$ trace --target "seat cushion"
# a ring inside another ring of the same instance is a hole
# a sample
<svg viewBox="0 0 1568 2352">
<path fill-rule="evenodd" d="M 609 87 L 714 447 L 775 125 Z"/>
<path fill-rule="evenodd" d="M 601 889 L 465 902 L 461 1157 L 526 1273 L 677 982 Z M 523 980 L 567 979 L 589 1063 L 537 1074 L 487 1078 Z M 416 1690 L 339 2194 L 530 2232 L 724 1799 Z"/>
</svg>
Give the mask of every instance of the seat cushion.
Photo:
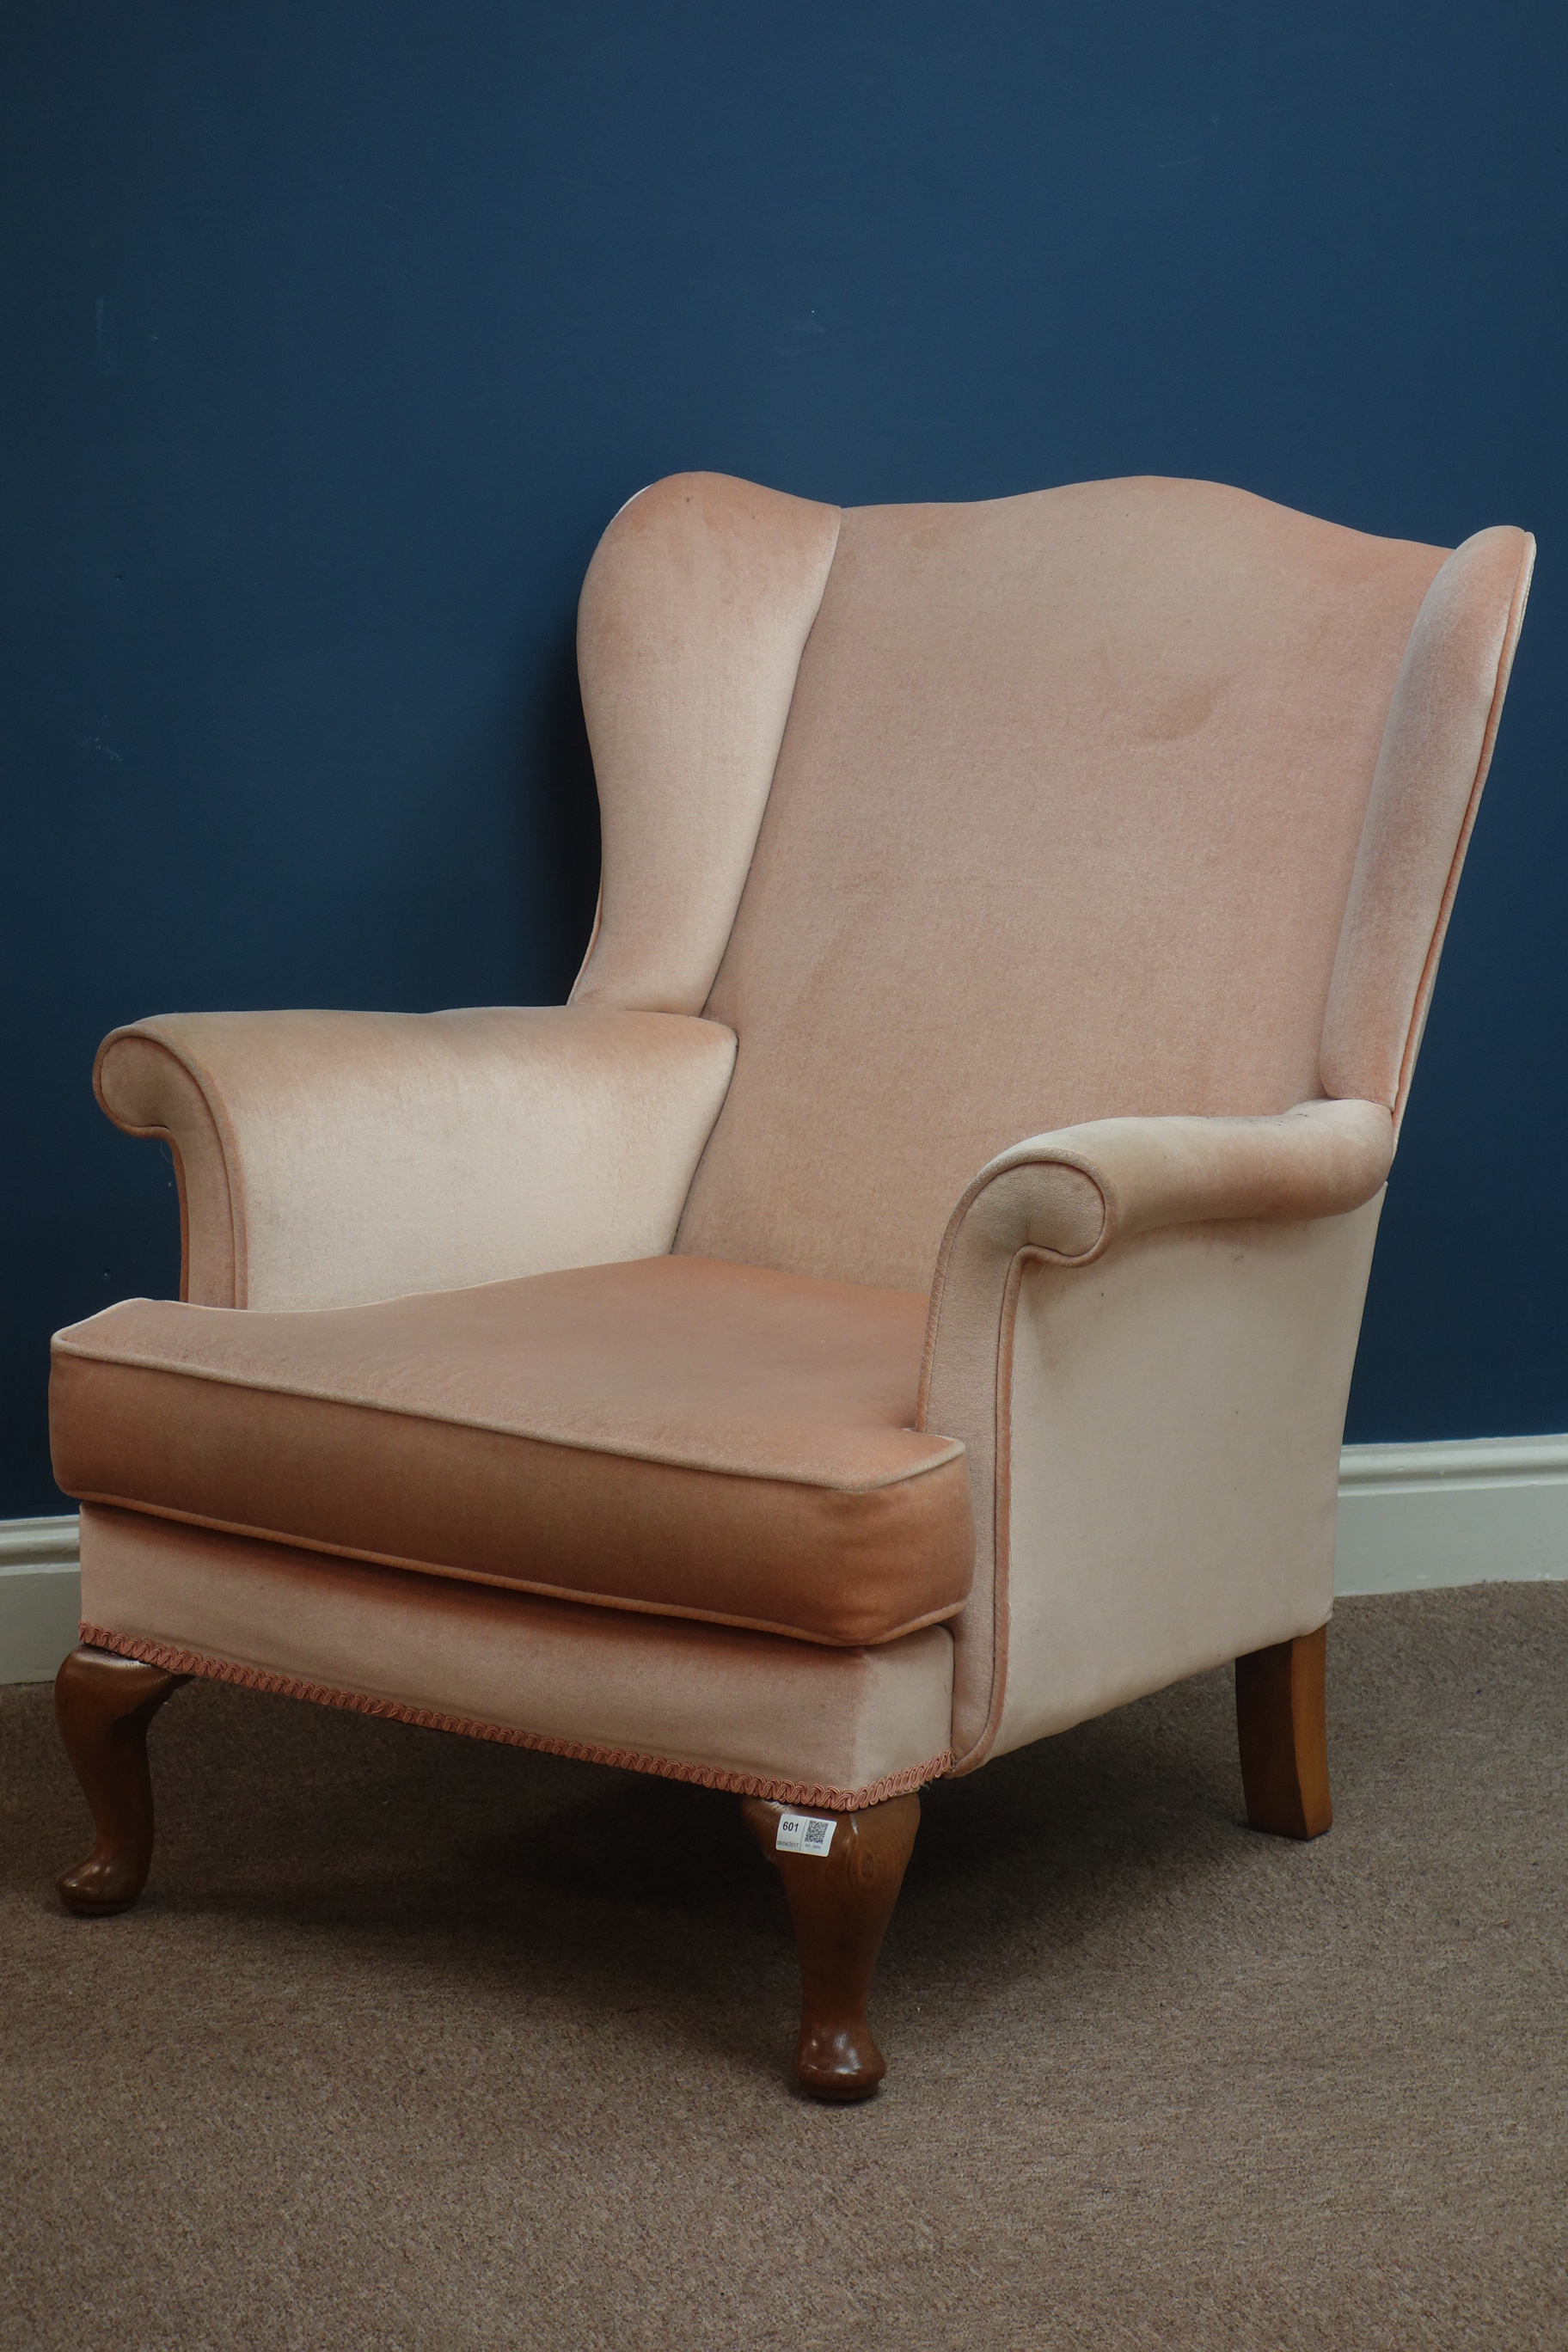
<svg viewBox="0 0 1568 2352">
<path fill-rule="evenodd" d="M 726 1263 L 664 1256 L 340 1309 L 275 1314 L 132 1299 L 57 1336 L 50 1388 L 56 1477 L 75 1496 L 352 1557 L 612 1606 L 696 1618 L 837 1645 L 879 1643 L 954 1614 L 968 1593 L 974 1557 L 966 1463 L 961 1444 L 912 1428 L 927 1306 L 922 1296 L 823 1282 Z"/>
</svg>

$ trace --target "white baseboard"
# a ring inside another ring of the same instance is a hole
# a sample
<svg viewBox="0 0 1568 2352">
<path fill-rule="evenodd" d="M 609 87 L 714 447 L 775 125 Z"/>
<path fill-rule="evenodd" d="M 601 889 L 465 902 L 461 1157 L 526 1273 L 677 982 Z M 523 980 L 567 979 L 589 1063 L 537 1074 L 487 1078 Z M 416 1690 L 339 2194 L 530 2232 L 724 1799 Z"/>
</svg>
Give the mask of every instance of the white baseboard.
<svg viewBox="0 0 1568 2352">
<path fill-rule="evenodd" d="M 75 1645 L 79 1611 L 79 1536 L 76 1514 L 0 1522 L 0 1684 L 51 1680 L 62 1658 Z"/>
<path fill-rule="evenodd" d="M 1568 1434 L 1532 1438 L 1497 1438 L 1346 1447 L 1342 1455 L 1334 1589 L 1344 1595 L 1568 1577 Z"/>
<path fill-rule="evenodd" d="M 1336 1594 L 1349 1596 L 1479 1583 L 1568 1578 L 1568 1434 L 1525 1439 L 1500 1438 L 1346 1447 L 1342 1454 L 1335 1577 Z M 79 1606 L 77 1517 L 70 1516 L 0 1522 L 0 1684 L 48 1680 L 76 1640 Z"/>
</svg>

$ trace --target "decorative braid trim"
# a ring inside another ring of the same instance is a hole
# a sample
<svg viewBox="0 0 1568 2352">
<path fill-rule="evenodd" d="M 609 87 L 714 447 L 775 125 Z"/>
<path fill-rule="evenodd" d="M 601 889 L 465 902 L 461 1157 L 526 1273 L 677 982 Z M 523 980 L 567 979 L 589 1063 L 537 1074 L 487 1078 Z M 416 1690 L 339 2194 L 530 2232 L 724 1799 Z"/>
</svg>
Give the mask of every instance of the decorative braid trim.
<svg viewBox="0 0 1568 2352">
<path fill-rule="evenodd" d="M 855 1790 L 723 1769 L 542 1735 L 453 1716 L 389 1698 L 352 1692 L 208 1656 L 142 1637 L 122 1635 L 82 1622 L 79 1630 L 80 1642 L 181 1674 L 221 1682 L 558 1756 L 642 1772 L 683 1782 L 837 1812 L 853 1812 L 914 1790 L 945 1773 L 952 1760 L 951 1749 Z"/>
</svg>

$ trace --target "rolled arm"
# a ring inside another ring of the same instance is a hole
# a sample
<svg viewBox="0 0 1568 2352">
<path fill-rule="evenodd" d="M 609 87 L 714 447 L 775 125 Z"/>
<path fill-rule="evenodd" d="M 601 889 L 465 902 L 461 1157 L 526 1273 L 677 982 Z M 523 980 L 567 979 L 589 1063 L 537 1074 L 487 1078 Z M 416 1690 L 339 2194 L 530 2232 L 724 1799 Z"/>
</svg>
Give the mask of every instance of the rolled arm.
<svg viewBox="0 0 1568 2352">
<path fill-rule="evenodd" d="M 956 1629 L 954 1750 L 967 1766 L 1005 1747 L 1229 1655 L 1213 1626 L 1245 1625 L 1255 1599 L 1264 1630 L 1240 1646 L 1283 1637 L 1268 1627 L 1317 1573 L 1324 1507 L 1331 1569 L 1333 1475 L 1376 1208 L 1393 1150 L 1393 1120 L 1383 1105 L 1320 1100 L 1271 1118 L 1133 1118 L 1089 1123 L 1023 1141 L 987 1163 L 966 1190 L 943 1236 L 930 1310 L 917 1420 L 965 1444 L 977 1529 L 975 1584 Z M 1301 1605 L 1321 1622 L 1316 1589 Z"/>
<path fill-rule="evenodd" d="M 182 1296 L 196 1303 L 271 1308 L 320 1307 L 665 1252 L 734 1067 L 735 1036 L 720 1024 L 676 1014 L 576 1007 L 483 1009 L 427 1014 L 304 1012 L 169 1015 L 140 1022 L 106 1038 L 95 1065 L 95 1093 L 109 1117 L 132 1134 L 162 1136 L 173 1148 L 182 1204 Z"/>
</svg>

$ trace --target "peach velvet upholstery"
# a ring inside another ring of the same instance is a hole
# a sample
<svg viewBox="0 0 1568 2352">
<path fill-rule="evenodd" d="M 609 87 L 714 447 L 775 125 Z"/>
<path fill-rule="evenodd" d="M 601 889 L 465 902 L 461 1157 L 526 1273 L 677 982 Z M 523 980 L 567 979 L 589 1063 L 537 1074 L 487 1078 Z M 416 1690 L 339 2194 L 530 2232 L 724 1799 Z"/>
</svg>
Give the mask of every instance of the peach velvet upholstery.
<svg viewBox="0 0 1568 2352">
<path fill-rule="evenodd" d="M 956 1633 L 954 1751 L 981 1761 L 1000 1732 L 1005 1697 L 1042 1678 L 1055 1727 L 1237 1652 L 1237 1626 L 1305 1609 L 1307 1620 L 1241 1647 L 1312 1629 L 1329 1610 L 1339 1443 L 1374 1225 L 1349 1214 L 1381 1195 L 1393 1151 L 1392 1120 L 1382 1106 L 1315 1101 L 1273 1119 L 1111 1119 L 1036 1139 L 997 1157 L 965 1191 L 942 1244 L 927 1334 L 919 1423 L 963 1439 L 976 1499 L 976 1577 Z M 1027 1611 L 1014 1591 L 1050 1592 L 1052 1606 Z M 1023 1643 L 1018 1666 L 1009 1665 L 1016 1617 Z M 1021 1318 L 1033 1338 L 1016 1367 Z M 1084 1620 L 1075 1660 L 1067 1628 Z M 1287 1529 L 1284 1544 L 1264 1540 L 1277 1521 Z"/>
<path fill-rule="evenodd" d="M 739 1037 L 736 1073 L 698 1170 L 676 1248 L 900 1289 L 928 1286 L 949 1212 L 977 1168 L 1023 1137 L 1112 1115 L 1274 1114 L 1317 1094 L 1324 1010 L 1389 701 L 1416 612 L 1442 561 L 1442 551 L 1365 537 L 1211 484 L 1143 480 L 1073 487 L 980 505 L 846 511 L 816 624 L 807 643 L 749 879 L 707 1010 Z"/>
<path fill-rule="evenodd" d="M 605 839 L 600 913 L 570 1010 L 548 1013 L 227 1016 L 139 1024 L 106 1047 L 100 1093 L 112 1117 L 176 1144 L 192 1299 L 247 1315 L 137 1301 L 61 1337 L 54 1415 L 61 1478 L 84 1496 L 84 1603 L 94 1639 L 250 1680 L 828 1803 L 1012 1747 L 1215 1661 L 1321 1625 L 1330 1608 L 1338 1443 L 1382 1192 L 1519 630 L 1533 545 L 1521 531 L 1487 530 L 1455 552 L 1363 536 L 1212 484 L 1138 480 L 1075 486 L 976 506 L 837 509 L 709 475 L 646 490 L 611 523 L 583 590 L 578 653 Z"/>
<path fill-rule="evenodd" d="M 679 1614 L 850 1647 L 887 1641 L 952 1614 L 968 1593 L 974 1553 L 963 1447 L 913 1428 L 927 1300 L 667 1256 L 345 1308 L 282 1315 L 142 1300 L 121 1303 L 56 1339 L 51 1420 L 57 1478 L 76 1496 L 395 1565 L 610 1606 Z"/>
<path fill-rule="evenodd" d="M 100 1050 L 94 1084 L 108 1116 L 132 1133 L 166 1139 L 179 1173 L 184 1246 L 182 1296 L 197 1304 L 279 1309 L 333 1306 L 668 1251 L 693 1169 L 730 1080 L 734 1036 L 710 1022 L 608 1010 L 484 1009 L 421 1015 L 304 1012 L 166 1016 L 112 1033 Z"/>
<path fill-rule="evenodd" d="M 1395 685 L 1339 943 L 1322 1040 L 1321 1077 L 1325 1091 L 1387 1102 L 1401 1118 L 1457 887 L 1494 744 L 1533 566 L 1534 541 L 1515 528 L 1493 528 L 1471 538 L 1447 559 L 1423 601 Z"/>
<path fill-rule="evenodd" d="M 611 522 L 590 565 L 579 605 L 578 654 L 584 708 L 601 800 L 602 871 L 599 917 L 573 1001 L 700 1013 L 724 951 L 766 803 L 804 646 L 814 622 L 837 537 L 838 510 L 721 476 L 696 474 L 665 479 L 637 496 Z"/>
<path fill-rule="evenodd" d="M 952 1646 L 944 1626 L 874 1648 L 831 1648 L 672 1619 L 585 1609 L 482 1585 L 452 1582 L 88 1505 L 81 1518 L 83 1638 L 178 1669 L 793 1802 L 853 1810 L 923 1783 L 946 1767 Z"/>
<path fill-rule="evenodd" d="M 977 1602 L 957 1627 L 963 1687 L 955 1692 L 953 1746 L 973 1765 L 1186 1675 L 1318 1628 L 1331 1614 L 1341 1436 L 1382 1194 L 1352 1212 L 1310 1221 L 1162 1226 L 1131 1238 L 1085 1271 L 1039 1255 L 1022 1264 L 995 1390 L 995 1564 L 988 1620 Z"/>
</svg>

